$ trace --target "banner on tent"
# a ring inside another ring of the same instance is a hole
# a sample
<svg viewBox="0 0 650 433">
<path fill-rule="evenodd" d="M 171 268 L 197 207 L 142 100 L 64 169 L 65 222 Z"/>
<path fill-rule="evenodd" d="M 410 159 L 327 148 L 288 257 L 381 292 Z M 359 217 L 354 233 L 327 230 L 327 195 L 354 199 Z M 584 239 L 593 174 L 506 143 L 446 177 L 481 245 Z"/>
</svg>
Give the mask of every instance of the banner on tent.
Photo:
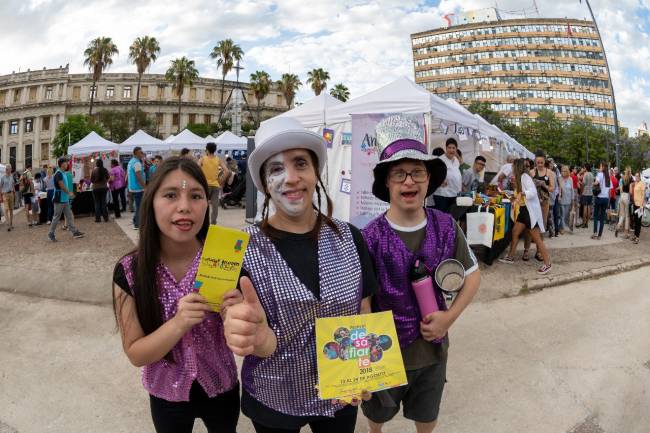
<svg viewBox="0 0 650 433">
<path fill-rule="evenodd" d="M 382 113 L 380 114 L 352 114 L 352 148 L 351 163 L 352 179 L 350 191 L 350 222 L 359 228 L 363 228 L 374 218 L 387 210 L 388 204 L 376 198 L 371 191 L 374 178 L 373 170 L 379 159 L 379 151 L 376 140 L 376 125 L 385 118 L 399 113 Z M 424 114 L 401 114 L 406 117 L 410 117 L 417 122 L 425 130 Z"/>
<path fill-rule="evenodd" d="M 330 149 L 332 148 L 334 140 L 334 137 L 335 133 L 333 129 L 325 128 L 324 127 L 322 135 L 327 144 L 327 148 Z"/>
<path fill-rule="evenodd" d="M 352 133 L 343 132 L 342 135 L 342 139 L 341 144 L 344 145 L 351 145 L 352 143 Z"/>
</svg>

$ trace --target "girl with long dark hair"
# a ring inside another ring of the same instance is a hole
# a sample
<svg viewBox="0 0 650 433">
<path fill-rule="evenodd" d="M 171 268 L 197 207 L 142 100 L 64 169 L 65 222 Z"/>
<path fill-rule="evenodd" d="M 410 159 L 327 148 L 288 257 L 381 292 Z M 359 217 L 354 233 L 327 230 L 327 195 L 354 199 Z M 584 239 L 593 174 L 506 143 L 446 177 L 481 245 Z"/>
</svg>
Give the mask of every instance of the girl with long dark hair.
<svg viewBox="0 0 650 433">
<path fill-rule="evenodd" d="M 96 161 L 96 165 L 91 174 L 92 190 L 92 194 L 94 202 L 95 222 L 100 223 L 102 217 L 105 222 L 109 221 L 107 206 L 107 200 L 106 200 L 108 189 L 108 184 L 110 176 L 108 171 L 104 166 L 102 160 L 98 158 Z"/>
<path fill-rule="evenodd" d="M 504 263 L 514 263 L 514 254 L 521 234 L 527 231 L 537 246 L 538 252 L 542 257 L 544 264 L 536 271 L 540 274 L 547 274 L 551 269 L 551 264 L 550 255 L 545 245 L 541 235 L 544 230 L 544 223 L 542 211 L 537 193 L 537 188 L 531 177 L 526 170 L 525 164 L 523 159 L 518 159 L 513 164 L 513 170 L 515 181 L 515 195 L 516 222 L 513 230 L 511 244 L 509 254 L 499 260 Z M 524 254 L 529 253 L 525 249 Z"/>
<path fill-rule="evenodd" d="M 607 163 L 603 161 L 600 165 L 600 169 L 594 182 L 594 189 L 600 193 L 595 194 L 595 199 L 594 222 L 592 239 L 600 240 L 601 239 L 606 219 L 606 214 L 609 203 L 610 190 L 611 186 L 611 182 L 609 174 L 609 169 Z"/>
<path fill-rule="evenodd" d="M 168 159 L 160 166 L 143 196 L 139 242 L 137 248 L 119 261 L 115 268 L 113 283 L 113 306 L 125 353 L 134 366 L 143 367 L 142 383 L 150 395 L 151 412 L 156 433 L 191 433 L 195 418 L 201 418 L 210 433 L 235 432 L 239 414 L 239 389 L 234 358 L 225 341 L 221 316 L 211 310 L 202 296 L 195 292 L 194 283 L 209 224 L 208 216 L 207 183 L 198 165 L 190 159 L 173 157 Z"/>
<path fill-rule="evenodd" d="M 251 176 L 258 190 L 264 193 L 263 222 L 246 229 L 251 235 L 244 261 L 244 276 L 240 281 L 242 292 L 241 302 L 228 308 L 225 321 L 225 333 L 228 344 L 235 354 L 245 357 L 242 369 L 242 412 L 249 417 L 257 433 L 298 433 L 303 426 L 309 425 L 313 433 L 352 433 L 355 429 L 358 408 L 320 399 L 316 387 L 318 383 L 316 360 L 315 321 L 319 317 L 334 317 L 370 312 L 369 296 L 375 292 L 377 284 L 367 247 L 359 230 L 346 223 L 331 218 L 332 206 L 320 176 L 327 158 L 326 143 L 320 134 L 305 130 L 296 119 L 279 116 L 264 123 L 255 135 L 256 147 L 248 161 Z M 275 206 L 275 214 L 268 216 L 269 203 Z M 321 210 L 327 202 L 327 214 Z M 371 398 L 366 392 L 361 398 Z"/>
</svg>

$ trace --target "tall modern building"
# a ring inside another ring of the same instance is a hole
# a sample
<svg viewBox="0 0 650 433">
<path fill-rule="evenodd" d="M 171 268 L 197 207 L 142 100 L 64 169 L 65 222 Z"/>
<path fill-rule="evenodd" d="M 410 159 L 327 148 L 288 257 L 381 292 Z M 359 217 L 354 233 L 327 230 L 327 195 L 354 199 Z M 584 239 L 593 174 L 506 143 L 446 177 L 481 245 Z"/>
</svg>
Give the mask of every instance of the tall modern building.
<svg viewBox="0 0 650 433">
<path fill-rule="evenodd" d="M 70 114 L 88 114 L 93 77 L 89 74 L 70 74 L 67 66 L 58 68 L 23 72 L 0 76 L 0 163 L 11 163 L 14 168 L 22 169 L 30 162 L 34 167 L 52 161 L 51 142 L 55 135 L 57 127 Z M 164 138 L 191 123 L 212 123 L 217 121 L 221 105 L 221 79 L 200 78 L 184 91 L 180 119 L 178 113 L 178 97 L 162 74 L 144 74 L 140 94 L 140 109 L 154 120 L 159 134 Z M 106 110 L 134 110 L 138 76 L 134 73 L 104 73 L 96 85 L 93 114 Z M 287 110 L 285 99 L 277 89 L 273 89 L 261 103 L 261 119 L 265 120 Z M 245 120 L 252 121 L 256 116 L 257 101 L 249 85 L 242 82 L 241 87 L 246 99 L 251 104 L 249 112 L 245 113 Z M 226 80 L 224 103 L 237 83 Z"/>
<path fill-rule="evenodd" d="M 477 13 L 454 22 L 447 18 L 451 26 L 413 34 L 411 36 L 416 83 L 444 98 L 453 98 L 467 106 L 476 101 L 487 103 L 518 126 L 523 120 L 536 118 L 541 109 L 553 110 L 559 119 L 568 121 L 577 115 L 589 117 L 594 124 L 614 130 L 613 108 L 610 84 L 602 48 L 593 21 L 534 18 L 501 20 L 497 11 L 492 9 L 482 17 Z"/>
</svg>

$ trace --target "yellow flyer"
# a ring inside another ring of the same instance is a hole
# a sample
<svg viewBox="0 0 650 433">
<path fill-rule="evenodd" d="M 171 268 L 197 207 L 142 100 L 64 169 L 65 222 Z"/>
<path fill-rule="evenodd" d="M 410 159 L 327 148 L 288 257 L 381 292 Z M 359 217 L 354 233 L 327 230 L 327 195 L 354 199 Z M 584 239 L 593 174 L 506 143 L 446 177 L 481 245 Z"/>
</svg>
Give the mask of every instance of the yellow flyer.
<svg viewBox="0 0 650 433">
<path fill-rule="evenodd" d="M 245 252 L 249 241 L 249 234 L 239 230 L 214 225 L 210 225 L 204 246 L 195 282 L 195 288 L 199 288 L 199 293 L 203 296 L 214 311 L 220 311 L 223 295 L 237 286 Z"/>
<path fill-rule="evenodd" d="M 395 387 L 407 384 L 407 380 L 393 318 L 391 311 L 377 313 L 340 317 L 316 319 L 317 361 L 319 384 L 319 394 L 321 399 L 333 399 L 348 400 L 352 397 L 359 396 L 364 389 L 371 392 Z"/>
</svg>

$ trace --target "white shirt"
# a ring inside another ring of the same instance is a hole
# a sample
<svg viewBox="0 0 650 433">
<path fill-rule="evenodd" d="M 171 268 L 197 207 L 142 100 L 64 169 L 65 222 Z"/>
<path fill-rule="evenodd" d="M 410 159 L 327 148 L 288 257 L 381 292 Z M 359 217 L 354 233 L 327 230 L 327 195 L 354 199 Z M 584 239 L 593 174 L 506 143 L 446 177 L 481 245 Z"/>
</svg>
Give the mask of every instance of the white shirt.
<svg viewBox="0 0 650 433">
<path fill-rule="evenodd" d="M 491 181 L 490 184 L 495 185 L 497 185 L 498 179 L 501 174 L 503 174 L 507 180 L 512 174 L 512 163 L 505 163 L 500 169 Z"/>
<path fill-rule="evenodd" d="M 445 153 L 438 158 L 445 163 L 447 170 L 446 178 L 447 186 L 440 186 L 433 194 L 446 197 L 457 197 L 462 190 L 462 176 L 459 167 L 460 166 L 459 161 L 455 158 L 449 159 Z"/>
<path fill-rule="evenodd" d="M 526 201 L 526 207 L 530 217 L 531 227 L 535 227 L 536 223 L 540 228 L 540 232 L 544 234 L 545 229 L 541 207 L 537 193 L 537 189 L 530 175 L 524 172 L 521 177 L 521 185 Z"/>
<path fill-rule="evenodd" d="M 599 171 L 597 175 L 596 180 L 600 185 L 601 191 L 599 195 L 596 197 L 601 198 L 609 198 L 609 193 L 611 186 L 611 181 L 610 183 L 610 187 L 606 187 L 606 181 L 604 175 L 602 171 Z"/>
</svg>

